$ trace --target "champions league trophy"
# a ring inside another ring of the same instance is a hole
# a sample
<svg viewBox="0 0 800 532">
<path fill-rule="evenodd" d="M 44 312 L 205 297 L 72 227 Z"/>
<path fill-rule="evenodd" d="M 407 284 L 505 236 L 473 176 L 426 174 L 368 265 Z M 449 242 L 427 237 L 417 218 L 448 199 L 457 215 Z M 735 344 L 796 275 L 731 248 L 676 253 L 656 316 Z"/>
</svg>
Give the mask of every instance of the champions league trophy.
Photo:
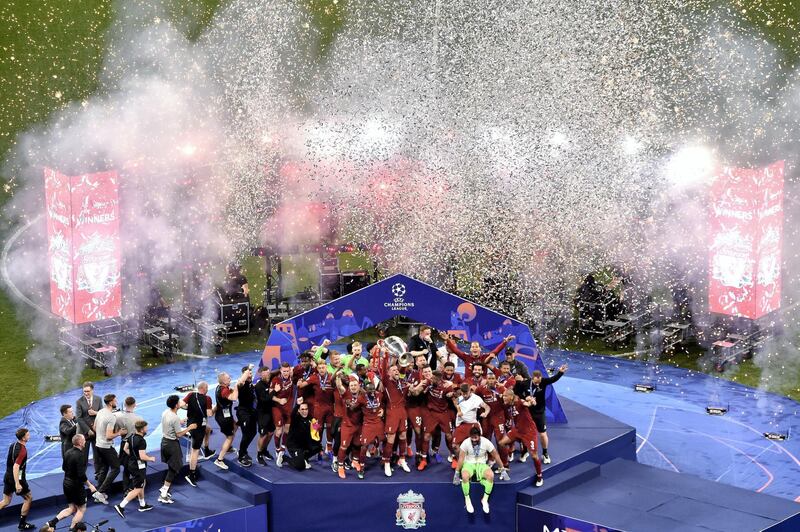
<svg viewBox="0 0 800 532">
<path fill-rule="evenodd" d="M 383 341 L 384 347 L 389 351 L 390 355 L 397 359 L 399 365 L 404 367 L 410 365 L 412 357 L 408 350 L 407 344 L 403 340 L 396 336 L 390 336 Z"/>
<path fill-rule="evenodd" d="M 390 353 L 392 355 L 399 358 L 402 355 L 408 351 L 407 344 L 403 340 L 396 336 L 390 336 L 385 339 L 383 343 L 386 348 Z"/>
</svg>

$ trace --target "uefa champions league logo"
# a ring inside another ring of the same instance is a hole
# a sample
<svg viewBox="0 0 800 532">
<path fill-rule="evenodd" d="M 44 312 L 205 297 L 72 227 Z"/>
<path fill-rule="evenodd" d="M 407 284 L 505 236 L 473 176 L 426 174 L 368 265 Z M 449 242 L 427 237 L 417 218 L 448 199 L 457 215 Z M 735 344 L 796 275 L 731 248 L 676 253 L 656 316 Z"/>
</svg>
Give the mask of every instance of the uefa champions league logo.
<svg viewBox="0 0 800 532">
<path fill-rule="evenodd" d="M 395 283 L 391 288 L 392 294 L 396 297 L 402 297 L 404 296 L 406 292 L 406 286 L 400 283 Z"/>
<path fill-rule="evenodd" d="M 402 493 L 397 497 L 398 507 L 396 514 L 396 525 L 405 529 L 417 529 L 426 526 L 426 513 L 423 506 L 424 500 L 424 496 L 409 490 L 408 492 Z"/>
<path fill-rule="evenodd" d="M 384 302 L 384 306 L 389 309 L 396 312 L 403 312 L 415 306 L 414 301 L 407 301 L 403 298 L 407 293 L 406 285 L 402 283 L 394 283 L 391 287 L 392 300 Z"/>
</svg>

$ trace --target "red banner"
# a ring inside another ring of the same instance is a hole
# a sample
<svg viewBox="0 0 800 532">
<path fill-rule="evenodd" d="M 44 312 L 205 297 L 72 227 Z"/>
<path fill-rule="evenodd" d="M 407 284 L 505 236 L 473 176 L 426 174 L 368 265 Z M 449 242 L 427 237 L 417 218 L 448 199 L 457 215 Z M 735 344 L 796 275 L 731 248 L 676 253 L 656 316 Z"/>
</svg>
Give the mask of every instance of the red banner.
<svg viewBox="0 0 800 532">
<path fill-rule="evenodd" d="M 709 226 L 710 250 L 709 307 L 711 312 L 756 319 L 780 307 L 782 229 L 783 223 L 782 199 L 783 191 L 784 163 L 780 161 L 760 169 L 723 168 L 711 188 L 711 209 Z"/>
<path fill-rule="evenodd" d="M 756 299 L 756 318 L 769 313 L 780 308 L 781 300 L 781 272 L 783 225 L 784 217 L 783 208 L 784 166 L 783 160 L 765 168 L 762 177 L 758 210 L 757 256 Z"/>
<path fill-rule="evenodd" d="M 77 324 L 118 317 L 121 310 L 121 248 L 119 230 L 118 176 L 115 171 L 68 177 L 49 169 L 44 172 L 46 185 L 51 295 L 51 308 L 54 313 Z"/>
<path fill-rule="evenodd" d="M 44 172 L 45 184 L 47 233 L 48 231 L 48 258 L 50 277 L 50 288 L 51 312 L 71 322 L 75 322 L 74 311 L 74 282 L 73 277 L 70 178 L 54 170 L 46 168 Z"/>
</svg>

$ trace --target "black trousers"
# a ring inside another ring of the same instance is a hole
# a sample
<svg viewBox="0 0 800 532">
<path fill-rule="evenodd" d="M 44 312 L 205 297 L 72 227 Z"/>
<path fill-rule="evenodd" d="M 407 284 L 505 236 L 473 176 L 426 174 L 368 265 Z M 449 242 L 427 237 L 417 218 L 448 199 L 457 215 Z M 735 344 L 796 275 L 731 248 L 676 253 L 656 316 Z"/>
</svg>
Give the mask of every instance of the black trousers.
<svg viewBox="0 0 800 532">
<path fill-rule="evenodd" d="M 239 458 L 242 458 L 248 455 L 248 449 L 256 435 L 258 430 L 257 417 L 255 412 L 237 410 L 238 423 L 241 429 L 241 439 L 238 454 Z"/>
<path fill-rule="evenodd" d="M 305 470 L 305 462 L 311 457 L 319 453 L 323 447 L 318 443 L 314 443 L 308 448 L 287 448 L 287 455 L 283 462 L 287 463 L 295 469 L 301 471 Z"/>
<path fill-rule="evenodd" d="M 129 489 L 130 485 L 130 473 L 128 469 L 127 465 L 130 459 L 130 455 L 124 452 L 123 449 L 125 445 L 125 440 L 123 440 L 120 446 L 119 455 L 120 462 L 121 466 L 122 478 L 123 493 Z"/>
<path fill-rule="evenodd" d="M 333 440 L 333 450 L 332 450 L 334 457 L 337 455 L 341 444 L 341 428 L 342 418 L 334 416 L 332 422 L 331 431 Z M 328 435 L 330 439 L 331 435 Z"/>
<path fill-rule="evenodd" d="M 166 473 L 165 481 L 171 483 L 178 474 L 183 466 L 183 451 L 178 441 L 162 438 L 161 445 L 161 456 L 162 462 L 168 465 L 168 469 Z"/>
<path fill-rule="evenodd" d="M 93 449 L 92 458 L 95 465 L 95 479 L 97 480 L 98 476 L 97 465 L 97 448 L 95 442 L 95 438 L 94 434 L 91 438 L 85 435 L 86 442 L 83 451 L 88 463 L 90 446 Z"/>
<path fill-rule="evenodd" d="M 120 462 L 118 452 L 112 447 L 108 448 L 96 448 L 95 466 L 98 485 L 97 490 L 102 493 L 106 494 L 114 481 L 119 474 L 120 470 Z"/>
</svg>

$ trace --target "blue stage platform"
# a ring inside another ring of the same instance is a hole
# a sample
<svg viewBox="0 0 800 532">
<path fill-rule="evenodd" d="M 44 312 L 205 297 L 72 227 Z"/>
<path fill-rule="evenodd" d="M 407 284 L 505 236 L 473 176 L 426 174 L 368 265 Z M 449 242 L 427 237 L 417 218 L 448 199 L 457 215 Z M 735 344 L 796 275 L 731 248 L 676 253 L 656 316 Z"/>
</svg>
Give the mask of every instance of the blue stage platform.
<svg viewBox="0 0 800 532">
<path fill-rule="evenodd" d="M 117 530 L 217 530 L 267 530 L 274 531 L 317 530 L 331 523 L 346 523 L 349 531 L 396 530 L 397 497 L 410 490 L 423 496 L 428 530 L 462 529 L 477 530 L 514 530 L 517 492 L 532 485 L 534 470 L 532 461 L 512 464 L 510 482 L 497 482 L 491 499 L 493 512 L 487 516 L 479 512 L 470 516 L 464 509 L 461 488 L 452 484 L 452 470 L 446 462 L 431 465 L 426 471 L 406 473 L 396 469 L 392 478 L 385 477 L 378 459 L 368 460 L 367 478 L 359 480 L 352 471 L 344 482 L 331 471 L 329 462 L 312 461 L 312 469 L 300 472 L 289 468 L 278 468 L 271 461 L 266 467 L 255 464 L 250 469 L 237 466 L 232 453 L 228 461 L 230 471 L 222 471 L 209 462 L 202 463 L 200 488 L 189 487 L 182 478 L 177 480 L 174 489 L 176 504 L 169 506 L 158 505 L 152 512 L 140 514 L 133 507 L 123 522 L 110 507 L 91 503 L 87 518 L 91 523 L 105 519 Z M 551 465 L 545 467 L 545 478 L 590 460 L 601 463 L 621 457 L 635 460 L 635 430 L 631 427 L 566 399 L 562 404 L 571 422 L 566 425 L 553 425 L 552 434 L 561 443 Z M 40 524 L 63 508 L 60 475 L 48 475 L 31 481 L 31 487 L 37 498 L 30 520 Z M 157 463 L 149 472 L 147 497 L 152 503 L 163 478 L 164 464 Z M 14 530 L 20 501 L 0 513 L 0 528 Z M 483 487 L 474 483 L 473 498 L 478 509 Z M 219 433 L 212 435 L 212 447 L 219 449 L 222 437 Z M 354 517 L 353 510 L 368 509 L 363 516 Z M 118 493 L 111 502 L 120 499 Z"/>
<path fill-rule="evenodd" d="M 597 530 L 601 527 L 609 532 L 617 530 L 654 532 L 663 531 L 681 531 L 692 532 L 762 530 L 786 532 L 800 530 L 800 505 L 784 499 L 760 494 L 687 475 L 659 469 L 620 458 L 601 465 L 586 462 L 550 478 L 548 483 L 540 489 L 527 488 L 519 491 L 517 511 L 518 530 L 569 530 L 582 531 Z"/>
<path fill-rule="evenodd" d="M 271 462 L 266 467 L 255 464 L 250 468 L 242 468 L 230 460 L 230 471 L 222 474 L 229 476 L 240 475 L 270 492 L 270 531 L 320 530 L 322 520 L 326 523 L 347 523 L 348 532 L 388 530 L 398 530 L 395 515 L 398 509 L 398 496 L 411 490 L 423 496 L 427 530 L 459 530 L 494 531 L 515 530 L 515 499 L 518 491 L 532 485 L 534 467 L 531 461 L 511 464 L 511 482 L 496 482 L 491 498 L 492 513 L 486 517 L 480 510 L 479 499 L 483 492 L 483 487 L 475 483 L 471 493 L 478 512 L 470 516 L 465 512 L 461 488 L 452 484 L 453 472 L 448 463 L 434 464 L 422 473 L 412 469 L 411 474 L 396 469 L 392 477 L 385 477 L 378 459 L 369 460 L 366 478 L 360 481 L 352 471 L 344 481 L 331 471 L 329 462 L 312 462 L 312 469 L 300 472 L 287 468 L 278 468 Z M 635 461 L 635 430 L 629 426 L 569 400 L 563 400 L 562 405 L 570 423 L 553 425 L 549 430 L 559 443 L 558 452 L 553 455 L 553 462 L 544 471 L 545 478 L 589 460 L 601 463 L 623 457 Z M 297 511 L 313 502 L 309 511 Z M 354 516 L 354 512 L 363 511 L 363 515 Z"/>
</svg>

